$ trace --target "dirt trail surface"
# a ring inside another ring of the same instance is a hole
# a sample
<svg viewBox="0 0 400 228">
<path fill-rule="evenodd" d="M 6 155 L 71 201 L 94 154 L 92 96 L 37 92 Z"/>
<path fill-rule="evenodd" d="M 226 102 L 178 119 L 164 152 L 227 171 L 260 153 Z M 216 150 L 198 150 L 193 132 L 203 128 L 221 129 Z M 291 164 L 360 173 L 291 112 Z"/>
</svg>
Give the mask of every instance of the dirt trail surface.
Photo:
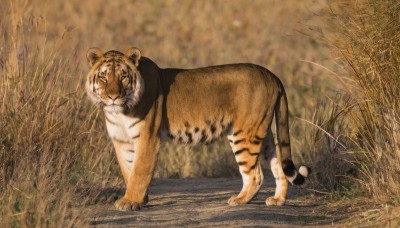
<svg viewBox="0 0 400 228">
<path fill-rule="evenodd" d="M 271 177 L 267 177 L 258 195 L 248 204 L 236 206 L 230 206 L 226 203 L 229 197 L 236 194 L 240 191 L 242 183 L 240 178 L 218 178 L 196 179 L 170 179 L 154 180 L 149 190 L 150 201 L 142 210 L 125 212 L 115 210 L 112 204 L 103 205 L 97 208 L 97 212 L 91 223 L 92 226 L 101 227 L 190 227 L 196 226 L 201 227 L 269 227 L 282 226 L 287 227 L 332 225 L 339 221 L 341 216 L 336 216 L 325 214 L 326 209 L 322 202 L 318 202 L 317 198 L 309 191 L 294 186 L 290 186 L 286 205 L 278 207 L 269 207 L 265 205 L 265 199 L 274 194 L 274 182 Z"/>
</svg>

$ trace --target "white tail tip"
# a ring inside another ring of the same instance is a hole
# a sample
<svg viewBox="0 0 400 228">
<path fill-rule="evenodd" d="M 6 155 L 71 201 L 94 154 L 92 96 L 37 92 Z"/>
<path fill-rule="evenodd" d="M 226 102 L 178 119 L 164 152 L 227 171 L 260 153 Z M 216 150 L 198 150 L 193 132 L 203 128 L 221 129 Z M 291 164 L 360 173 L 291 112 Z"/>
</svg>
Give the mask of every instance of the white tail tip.
<svg viewBox="0 0 400 228">
<path fill-rule="evenodd" d="M 307 177 L 309 175 L 309 171 L 307 167 L 305 166 L 300 166 L 299 170 L 298 171 L 302 176 Z"/>
</svg>

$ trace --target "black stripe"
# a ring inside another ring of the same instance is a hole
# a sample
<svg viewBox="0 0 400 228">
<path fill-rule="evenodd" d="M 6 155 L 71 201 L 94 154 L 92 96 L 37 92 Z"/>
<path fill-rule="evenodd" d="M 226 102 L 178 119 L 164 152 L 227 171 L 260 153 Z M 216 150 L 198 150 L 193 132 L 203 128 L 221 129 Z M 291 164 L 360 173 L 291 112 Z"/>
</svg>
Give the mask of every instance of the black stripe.
<svg viewBox="0 0 400 228">
<path fill-rule="evenodd" d="M 185 121 L 184 125 L 186 128 L 190 128 L 190 124 L 186 121 Z"/>
<path fill-rule="evenodd" d="M 294 179 L 292 183 L 295 185 L 302 185 L 305 181 L 305 179 L 302 175 L 298 174 L 295 179 Z"/>
<path fill-rule="evenodd" d="M 227 140 L 231 143 L 234 142 L 230 139 Z"/>
<path fill-rule="evenodd" d="M 194 131 L 196 134 L 199 130 L 199 128 L 197 127 L 196 128 L 195 126 Z"/>
<path fill-rule="evenodd" d="M 235 145 L 240 143 L 244 141 L 245 141 L 245 139 L 241 139 L 233 142 Z"/>
<path fill-rule="evenodd" d="M 114 55 L 112 59 L 113 61 L 112 65 L 113 65 L 112 69 L 112 73 L 115 75 L 115 58 Z"/>
<path fill-rule="evenodd" d="M 93 93 L 95 93 L 95 86 L 96 74 L 94 74 L 92 80 Z"/>
<path fill-rule="evenodd" d="M 132 73 L 129 67 L 128 66 L 127 72 L 128 70 L 129 80 L 129 85 L 131 90 L 133 91 L 133 80 L 134 80 L 132 76 Z"/>
<path fill-rule="evenodd" d="M 240 154 L 244 152 L 244 151 L 248 151 L 248 148 L 243 148 L 239 150 L 234 152 L 235 156 Z"/>
<path fill-rule="evenodd" d="M 139 120 L 134 122 L 127 128 L 132 128 L 133 127 L 137 124 L 142 121 L 141 119 Z"/>
<path fill-rule="evenodd" d="M 233 136 L 236 136 L 242 132 L 242 130 L 238 130 L 238 131 L 233 133 Z"/>
<path fill-rule="evenodd" d="M 250 141 L 250 143 L 257 145 L 261 143 L 261 141 L 257 140 L 253 140 L 255 141 Z"/>
<path fill-rule="evenodd" d="M 135 88 L 136 88 L 137 80 L 137 76 L 138 75 L 134 74 L 135 78 L 134 76 L 133 80 L 132 91 L 134 87 Z"/>
<path fill-rule="evenodd" d="M 261 141 L 265 138 L 261 137 L 260 137 L 256 135 L 255 137 L 257 140 Z"/>
<path fill-rule="evenodd" d="M 246 165 L 247 163 L 247 161 L 241 161 L 237 163 L 239 166 Z"/>
<path fill-rule="evenodd" d="M 207 136 L 205 130 L 202 130 L 201 135 L 202 135 L 200 141 L 201 142 L 205 142 L 207 140 Z"/>
<path fill-rule="evenodd" d="M 168 133 L 168 137 L 173 140 L 175 137 L 175 136 L 170 133 Z"/>
<path fill-rule="evenodd" d="M 130 150 L 126 150 L 129 152 L 134 153 L 136 151 L 132 150 L 128 149 Z"/>
<path fill-rule="evenodd" d="M 306 168 L 309 176 L 311 174 L 312 172 L 311 168 L 310 168 L 306 166 Z"/>
<path fill-rule="evenodd" d="M 134 161 L 132 160 L 125 160 L 129 163 L 132 163 Z"/>
<path fill-rule="evenodd" d="M 289 177 L 293 177 L 295 174 L 295 167 L 292 160 L 288 159 L 284 159 L 286 160 L 282 161 L 283 170 L 285 175 Z"/>
<path fill-rule="evenodd" d="M 132 137 L 130 138 L 133 139 L 140 137 L 140 134 L 137 135 Z"/>
<path fill-rule="evenodd" d="M 192 134 L 188 132 L 185 132 L 188 138 L 188 142 L 186 143 L 190 143 L 188 144 L 192 143 L 193 139 L 192 141 Z"/>
<path fill-rule="evenodd" d="M 216 126 L 213 124 L 212 124 L 210 129 L 212 134 L 216 131 Z"/>
<path fill-rule="evenodd" d="M 290 147 L 290 143 L 285 142 L 281 142 L 280 146 L 283 147 Z"/>
<path fill-rule="evenodd" d="M 133 80 L 130 74 L 128 73 L 129 76 L 128 77 L 129 82 L 128 80 L 128 85 L 130 88 L 130 90 L 133 90 L 132 80 Z"/>
<path fill-rule="evenodd" d="M 119 80 L 118 82 L 119 86 L 118 91 L 119 89 L 119 95 L 118 93 L 119 96 L 117 97 L 121 96 L 122 92 L 122 88 L 123 86 L 122 81 Z"/>
</svg>

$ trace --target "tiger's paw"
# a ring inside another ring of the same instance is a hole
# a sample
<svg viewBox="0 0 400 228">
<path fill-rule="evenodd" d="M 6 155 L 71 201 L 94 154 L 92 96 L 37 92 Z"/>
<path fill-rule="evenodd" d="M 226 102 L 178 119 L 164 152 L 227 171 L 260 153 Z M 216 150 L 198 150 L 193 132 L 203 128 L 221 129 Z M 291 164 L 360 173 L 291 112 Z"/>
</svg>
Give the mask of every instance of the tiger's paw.
<svg viewBox="0 0 400 228">
<path fill-rule="evenodd" d="M 276 199 L 275 197 L 271 196 L 272 197 L 268 197 L 266 200 L 266 205 L 269 206 L 281 206 L 285 204 L 285 199 L 283 198 L 278 198 Z"/>
<path fill-rule="evenodd" d="M 131 200 L 126 199 L 123 197 L 115 202 L 115 204 L 114 204 L 117 209 L 121 211 L 135 211 L 139 210 L 143 207 L 143 203 L 139 203 L 130 201 Z"/>
<path fill-rule="evenodd" d="M 228 204 L 231 206 L 235 206 L 240 204 L 244 204 L 248 202 L 249 201 L 247 201 L 242 198 L 236 197 L 237 196 L 233 196 L 228 200 Z"/>
</svg>

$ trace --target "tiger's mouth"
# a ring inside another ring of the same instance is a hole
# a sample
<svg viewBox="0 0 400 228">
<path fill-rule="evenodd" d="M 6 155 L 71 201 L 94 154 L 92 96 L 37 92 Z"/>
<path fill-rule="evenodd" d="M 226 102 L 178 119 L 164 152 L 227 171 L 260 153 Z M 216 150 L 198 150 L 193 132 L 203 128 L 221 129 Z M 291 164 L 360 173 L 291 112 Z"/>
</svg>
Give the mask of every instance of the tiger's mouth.
<svg viewBox="0 0 400 228">
<path fill-rule="evenodd" d="M 104 99 L 100 98 L 100 103 L 102 107 L 103 107 L 105 111 L 116 112 L 123 112 L 129 110 L 134 107 L 136 103 L 135 103 L 133 98 L 130 96 L 129 95 L 131 94 L 129 91 L 127 92 L 128 96 L 121 97 L 115 100 L 108 99 Z"/>
</svg>

